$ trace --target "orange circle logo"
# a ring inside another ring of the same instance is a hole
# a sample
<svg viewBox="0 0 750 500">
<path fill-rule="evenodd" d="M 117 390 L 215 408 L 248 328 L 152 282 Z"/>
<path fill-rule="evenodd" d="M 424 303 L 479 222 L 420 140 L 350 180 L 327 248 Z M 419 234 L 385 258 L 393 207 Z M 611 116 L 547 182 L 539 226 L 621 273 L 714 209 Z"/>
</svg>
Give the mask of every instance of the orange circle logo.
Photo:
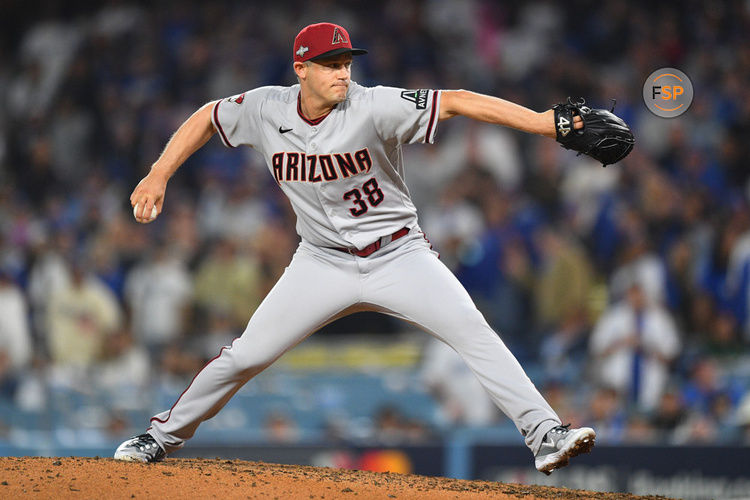
<svg viewBox="0 0 750 500">
<path fill-rule="evenodd" d="M 643 99 L 648 109 L 656 115 L 665 118 L 674 118 L 684 113 L 689 107 L 693 99 L 693 85 L 685 73 L 675 68 L 662 68 L 655 71 L 647 78 L 643 88 Z"/>
</svg>

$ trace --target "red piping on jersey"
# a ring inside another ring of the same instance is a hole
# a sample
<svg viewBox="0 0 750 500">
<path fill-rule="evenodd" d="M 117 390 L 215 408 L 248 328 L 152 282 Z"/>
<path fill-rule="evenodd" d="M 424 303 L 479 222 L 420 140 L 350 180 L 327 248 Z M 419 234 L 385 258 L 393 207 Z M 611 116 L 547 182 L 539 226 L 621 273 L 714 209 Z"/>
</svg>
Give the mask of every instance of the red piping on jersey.
<svg viewBox="0 0 750 500">
<path fill-rule="evenodd" d="M 429 143 L 435 119 L 436 113 L 437 99 L 438 91 L 433 91 L 433 99 L 431 113 L 425 138 L 425 143 Z"/>
<path fill-rule="evenodd" d="M 200 373 L 204 370 L 214 361 L 220 357 L 224 349 L 231 348 L 231 346 L 223 346 L 220 350 L 218 355 L 213 358 L 209 361 L 206 364 L 201 370 L 197 372 L 187 387 L 180 395 L 170 409 L 166 419 L 162 420 L 156 417 L 152 417 L 149 422 L 153 422 L 155 421 L 164 424 L 170 419 L 172 411 L 179 402 L 182 397 L 188 390 L 192 385 L 195 380 Z M 239 338 L 234 338 L 232 342 L 232 346 L 234 342 Z"/>
<path fill-rule="evenodd" d="M 313 120 L 308 119 L 303 113 L 301 107 L 301 103 L 300 94 L 298 94 L 297 105 L 297 112 L 301 119 L 310 125 L 317 125 L 323 121 L 330 113 L 332 110 L 320 117 Z"/>
<path fill-rule="evenodd" d="M 218 108 L 221 101 L 217 101 L 213 109 L 213 113 L 214 121 L 223 140 L 228 146 L 234 148 L 233 144 L 232 146 L 223 130 L 218 118 Z"/>
</svg>

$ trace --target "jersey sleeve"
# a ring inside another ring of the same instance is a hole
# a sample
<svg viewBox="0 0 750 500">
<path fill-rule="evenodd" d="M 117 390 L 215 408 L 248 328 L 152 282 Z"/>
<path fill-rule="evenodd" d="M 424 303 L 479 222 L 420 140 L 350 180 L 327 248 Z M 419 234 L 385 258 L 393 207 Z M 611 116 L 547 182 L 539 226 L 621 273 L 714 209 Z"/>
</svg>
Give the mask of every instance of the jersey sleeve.
<svg viewBox="0 0 750 500">
<path fill-rule="evenodd" d="M 379 86 L 373 88 L 372 107 L 372 113 L 375 127 L 380 137 L 385 140 L 395 139 L 401 144 L 408 144 L 420 142 L 433 143 L 437 126 L 440 101 L 440 91 L 427 89 L 409 90 L 397 88 Z"/>
<path fill-rule="evenodd" d="M 260 110 L 266 93 L 262 87 L 219 100 L 214 105 L 211 115 L 212 122 L 225 146 L 230 147 L 236 147 L 240 145 L 246 145 L 253 146 L 257 141 L 260 134 Z"/>
</svg>

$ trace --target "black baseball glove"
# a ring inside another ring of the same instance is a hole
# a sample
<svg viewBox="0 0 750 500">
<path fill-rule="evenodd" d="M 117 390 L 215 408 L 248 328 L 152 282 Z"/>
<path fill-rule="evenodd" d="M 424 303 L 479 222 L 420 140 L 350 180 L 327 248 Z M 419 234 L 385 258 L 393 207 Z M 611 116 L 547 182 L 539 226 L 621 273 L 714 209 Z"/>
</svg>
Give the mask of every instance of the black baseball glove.
<svg viewBox="0 0 750 500">
<path fill-rule="evenodd" d="M 583 98 L 575 102 L 569 97 L 566 103 L 559 103 L 553 106 L 556 131 L 556 139 L 565 148 L 576 151 L 580 154 L 585 154 L 601 162 L 605 166 L 618 162 L 627 156 L 633 148 L 635 141 L 633 134 L 627 124 L 620 118 L 613 114 L 614 104 L 611 111 L 603 109 L 592 109 L 586 106 Z M 583 127 L 576 130 L 573 125 L 575 116 L 580 116 L 583 121 Z"/>
</svg>

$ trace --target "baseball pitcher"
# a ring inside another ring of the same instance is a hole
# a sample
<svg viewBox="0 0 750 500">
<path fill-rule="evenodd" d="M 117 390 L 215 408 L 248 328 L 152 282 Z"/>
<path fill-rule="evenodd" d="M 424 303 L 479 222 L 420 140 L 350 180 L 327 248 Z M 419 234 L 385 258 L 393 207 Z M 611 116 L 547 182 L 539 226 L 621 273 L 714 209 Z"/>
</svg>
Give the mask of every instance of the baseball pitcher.
<svg viewBox="0 0 750 500">
<path fill-rule="evenodd" d="M 567 464 L 569 459 L 594 447 L 595 431 L 587 427 L 573 429 L 564 425 L 531 382 L 518 362 L 480 313 L 461 284 L 440 260 L 420 229 L 416 210 L 404 180 L 401 146 L 418 142 L 433 143 L 440 121 L 459 115 L 557 139 L 566 147 L 588 154 L 608 165 L 624 157 L 633 146 L 632 135 L 622 120 L 605 110 L 593 110 L 571 100 L 541 114 L 504 100 L 465 91 L 363 87 L 350 80 L 352 57 L 367 53 L 352 46 L 347 30 L 334 24 L 320 23 L 304 27 L 295 38 L 292 63 L 299 83 L 289 87 L 267 86 L 204 105 L 182 125 L 130 197 L 138 222 L 148 223 L 162 211 L 167 182 L 185 160 L 217 133 L 226 147 L 250 146 L 264 156 L 271 175 L 290 201 L 297 218 L 296 228 L 301 241 L 288 268 L 250 319 L 245 331 L 202 369 L 170 409 L 154 415 L 146 432 L 122 443 L 115 452 L 115 459 L 146 462 L 159 461 L 193 436 L 201 422 L 214 416 L 244 384 L 316 330 L 344 315 L 363 310 L 378 311 L 412 322 L 455 349 L 482 383 L 496 405 L 512 419 L 534 455 L 536 468 L 546 474 Z M 295 315 L 287 314 L 289 304 L 295 304 Z"/>
</svg>

